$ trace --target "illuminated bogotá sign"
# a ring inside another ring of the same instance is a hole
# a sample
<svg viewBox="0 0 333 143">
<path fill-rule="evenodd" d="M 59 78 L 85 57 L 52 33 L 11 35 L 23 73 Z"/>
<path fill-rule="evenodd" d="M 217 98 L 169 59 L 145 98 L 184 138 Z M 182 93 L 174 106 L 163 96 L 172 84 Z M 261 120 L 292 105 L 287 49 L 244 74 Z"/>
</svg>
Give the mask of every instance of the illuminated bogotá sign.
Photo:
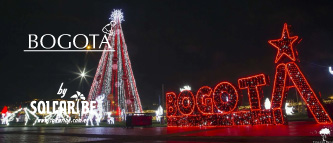
<svg viewBox="0 0 333 143">
<path fill-rule="evenodd" d="M 269 85 L 269 78 L 264 74 L 260 74 L 238 79 L 238 87 L 228 82 L 221 82 L 213 88 L 206 86 L 201 87 L 195 95 L 189 90 L 180 91 L 179 95 L 173 92 L 166 93 L 166 99 L 167 121 L 168 127 L 183 126 L 221 126 L 244 125 L 277 124 L 286 124 L 284 109 L 284 103 L 289 89 L 295 87 L 310 111 L 317 123 L 322 124 L 331 124 L 332 120 L 321 103 L 320 101 L 296 63 L 296 57 L 293 46 L 298 37 L 296 36 L 290 37 L 286 23 L 285 23 L 282 31 L 282 35 L 280 39 L 273 40 L 269 40 L 268 43 L 275 47 L 278 51 L 275 61 L 276 65 L 276 69 L 271 100 L 271 109 L 264 109 L 261 102 L 263 97 L 262 87 Z M 247 90 L 251 111 L 238 111 L 237 107 L 242 96 L 240 90 Z"/>
</svg>

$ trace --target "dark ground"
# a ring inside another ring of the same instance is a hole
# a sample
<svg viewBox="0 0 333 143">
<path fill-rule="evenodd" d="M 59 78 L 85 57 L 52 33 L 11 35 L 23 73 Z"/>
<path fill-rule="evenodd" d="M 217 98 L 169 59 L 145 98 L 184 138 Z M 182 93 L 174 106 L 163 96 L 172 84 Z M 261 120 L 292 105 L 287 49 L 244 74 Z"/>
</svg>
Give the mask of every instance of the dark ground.
<svg viewBox="0 0 333 143">
<path fill-rule="evenodd" d="M 216 128 L 200 128 L 196 127 L 178 128 L 157 127 L 128 129 L 120 127 L 4 127 L 0 128 L 0 142 L 142 142 L 146 143 L 151 142 L 234 142 L 254 142 L 252 143 L 268 142 L 272 143 L 283 142 L 311 143 L 314 141 L 319 141 L 322 139 L 318 132 L 324 127 L 332 128 L 332 125 L 319 125 L 309 121 L 303 122 L 290 122 L 289 125 L 269 125 L 247 126 L 220 127 Z M 327 140 L 332 141 L 333 137 L 328 137 Z"/>
</svg>

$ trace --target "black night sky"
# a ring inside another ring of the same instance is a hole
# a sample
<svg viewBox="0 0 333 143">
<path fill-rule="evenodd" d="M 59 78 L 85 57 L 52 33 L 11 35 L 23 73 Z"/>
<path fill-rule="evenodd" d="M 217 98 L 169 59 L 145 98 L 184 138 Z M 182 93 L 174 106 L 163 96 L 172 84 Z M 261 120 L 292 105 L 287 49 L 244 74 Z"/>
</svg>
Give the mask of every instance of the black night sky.
<svg viewBox="0 0 333 143">
<path fill-rule="evenodd" d="M 323 99 L 333 94 L 333 76 L 328 73 L 328 66 L 333 66 L 333 1 L 158 1 L 154 0 L 130 1 L 31 1 L 0 1 L 1 29 L 0 73 L 1 77 L 0 88 L 0 107 L 37 98 L 46 100 L 61 98 L 56 94 L 61 82 L 64 82 L 64 88 L 68 88 L 67 99 L 79 89 L 87 97 L 93 78 L 88 78 L 88 82 L 79 83 L 79 79 L 73 80 L 79 76 L 72 72 L 79 72 L 78 68 L 92 69 L 88 74 L 93 77 L 95 73 L 101 53 L 27 53 L 22 51 L 28 49 L 28 34 L 36 34 L 40 37 L 44 34 L 51 34 L 57 36 L 64 34 L 69 34 L 73 36 L 77 34 L 102 34 L 101 30 L 108 22 L 112 9 L 122 9 L 125 20 L 122 25 L 135 78 L 143 107 L 151 107 L 153 103 L 158 103 L 162 84 L 164 84 L 166 91 L 174 91 L 179 94 L 179 88 L 185 85 L 190 85 L 194 94 L 200 86 L 207 85 L 213 87 L 221 81 L 228 81 L 236 85 L 239 78 L 262 73 L 269 75 L 271 80 L 271 85 L 264 88 L 264 97 L 271 97 L 275 68 L 274 60 L 278 50 L 268 44 L 268 40 L 280 38 L 283 25 L 287 21 L 292 36 L 297 35 L 303 40 L 295 47 L 298 51 L 300 61 L 299 66 L 316 93 L 321 92 Z M 247 101 L 246 91 L 243 90 L 243 101 Z M 63 39 L 64 44 L 73 39 Z M 97 38 L 97 46 L 102 38 Z"/>
</svg>

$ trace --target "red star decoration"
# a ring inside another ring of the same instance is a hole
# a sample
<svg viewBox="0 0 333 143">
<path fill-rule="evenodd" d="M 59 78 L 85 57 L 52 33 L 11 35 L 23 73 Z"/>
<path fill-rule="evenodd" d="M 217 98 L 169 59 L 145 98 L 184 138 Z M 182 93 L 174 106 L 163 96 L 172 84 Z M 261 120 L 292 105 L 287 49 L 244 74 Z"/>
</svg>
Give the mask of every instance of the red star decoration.
<svg viewBox="0 0 333 143">
<path fill-rule="evenodd" d="M 296 61 L 294 51 L 292 46 L 294 42 L 298 39 L 298 36 L 289 37 L 289 32 L 287 27 L 287 23 L 285 23 L 284 26 L 282 33 L 282 35 L 280 39 L 272 40 L 270 40 L 267 42 L 279 50 L 278 51 L 275 61 L 276 64 L 279 60 L 280 60 L 283 55 L 287 56 L 290 60 L 295 61 Z"/>
</svg>

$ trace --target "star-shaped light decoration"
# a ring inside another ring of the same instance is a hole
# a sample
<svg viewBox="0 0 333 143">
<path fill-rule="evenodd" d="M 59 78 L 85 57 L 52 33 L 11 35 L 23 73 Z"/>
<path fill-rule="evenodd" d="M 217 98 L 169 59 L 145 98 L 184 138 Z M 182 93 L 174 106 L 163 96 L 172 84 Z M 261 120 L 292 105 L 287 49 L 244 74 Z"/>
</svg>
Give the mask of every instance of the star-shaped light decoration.
<svg viewBox="0 0 333 143">
<path fill-rule="evenodd" d="M 278 51 L 275 61 L 276 64 L 279 60 L 280 60 L 283 55 L 287 56 L 290 60 L 295 61 L 296 61 L 295 55 L 293 47 L 292 47 L 294 42 L 298 39 L 298 36 L 289 37 L 289 32 L 287 27 L 287 23 L 285 23 L 283 28 L 282 35 L 280 39 L 272 40 L 270 40 L 267 42 L 279 50 Z"/>
</svg>

